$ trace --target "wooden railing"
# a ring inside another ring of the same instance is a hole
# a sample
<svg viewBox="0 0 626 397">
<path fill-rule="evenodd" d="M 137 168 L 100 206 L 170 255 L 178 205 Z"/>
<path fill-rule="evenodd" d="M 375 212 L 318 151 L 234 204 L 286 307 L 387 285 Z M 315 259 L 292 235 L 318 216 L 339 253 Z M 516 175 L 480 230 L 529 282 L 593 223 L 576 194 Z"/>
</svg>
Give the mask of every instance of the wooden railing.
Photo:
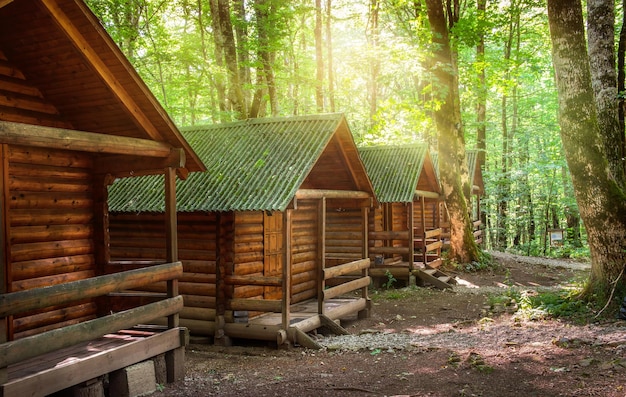
<svg viewBox="0 0 626 397">
<path fill-rule="evenodd" d="M 91 320 L 0 344 L 0 371 L 6 370 L 8 366 L 34 357 L 94 339 L 142 323 L 146 323 L 158 318 L 175 315 L 183 309 L 183 299 L 181 295 L 169 296 L 163 300 Z M 139 288 L 155 282 L 176 280 L 183 274 L 182 262 L 175 262 L 96 277 L 77 281 L 40 288 L 9 293 L 0 295 L 0 317 L 6 317 L 51 306 L 68 304 L 78 300 L 93 298 L 128 289 Z"/>
<path fill-rule="evenodd" d="M 416 237 L 414 242 L 415 246 L 420 252 L 416 253 L 416 256 L 419 256 L 421 262 L 425 265 L 432 267 L 438 267 L 441 263 L 441 249 L 443 246 L 443 242 L 441 238 L 442 232 L 442 228 L 437 228 L 425 232 L 423 237 Z"/>
<path fill-rule="evenodd" d="M 331 279 L 356 273 L 370 268 L 370 260 L 366 258 L 358 260 L 324 269 L 324 282 Z M 357 278 L 323 290 L 323 299 L 324 301 L 359 289 L 366 288 L 370 285 L 371 279 L 369 276 L 365 275 Z"/>
</svg>

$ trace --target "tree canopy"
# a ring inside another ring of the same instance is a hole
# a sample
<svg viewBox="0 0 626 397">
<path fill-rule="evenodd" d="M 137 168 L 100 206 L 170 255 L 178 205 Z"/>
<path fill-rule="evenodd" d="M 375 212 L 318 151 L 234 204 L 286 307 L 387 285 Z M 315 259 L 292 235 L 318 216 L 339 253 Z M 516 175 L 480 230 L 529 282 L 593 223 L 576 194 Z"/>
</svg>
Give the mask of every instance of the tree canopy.
<svg viewBox="0 0 626 397">
<path fill-rule="evenodd" d="M 427 142 L 433 150 L 448 145 L 436 131 L 436 113 L 446 106 L 447 88 L 438 80 L 435 54 L 440 49 L 430 25 L 426 0 L 196 0 L 87 0 L 89 4 L 177 124 L 183 126 L 253 117 L 307 114 L 338 111 L 345 113 L 358 144 Z M 479 148 L 486 188 L 482 218 L 486 228 L 485 247 L 537 255 L 585 256 L 587 231 L 582 225 L 560 133 L 557 88 L 551 53 L 552 45 L 545 2 L 530 0 L 460 2 L 456 0 L 440 1 L 448 21 L 449 38 L 460 112 L 459 127 L 466 149 Z M 616 49 L 619 42 L 623 10 L 618 7 L 614 12 L 613 36 L 603 40 Z M 563 245 L 550 246 L 549 231 L 562 228 L 567 236 Z M 624 157 L 623 121 L 615 141 L 613 158 Z"/>
</svg>

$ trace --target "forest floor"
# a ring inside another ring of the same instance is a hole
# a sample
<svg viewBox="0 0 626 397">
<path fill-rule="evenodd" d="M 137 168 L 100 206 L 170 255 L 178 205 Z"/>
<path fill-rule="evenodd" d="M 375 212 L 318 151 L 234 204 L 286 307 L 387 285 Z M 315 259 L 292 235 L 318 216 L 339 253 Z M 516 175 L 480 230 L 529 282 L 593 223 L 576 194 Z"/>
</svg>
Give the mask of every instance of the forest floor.
<svg viewBox="0 0 626 397">
<path fill-rule="evenodd" d="M 456 273 L 461 283 L 452 290 L 443 291 L 424 287 L 389 290 L 371 290 L 372 308 L 370 319 L 346 320 L 340 324 L 353 335 L 339 338 L 318 336 L 327 348 L 320 350 L 311 350 L 300 347 L 279 349 L 275 346 L 239 341 L 230 347 L 217 347 L 194 338 L 186 351 L 186 375 L 184 381 L 166 385 L 155 396 L 478 396 L 587 396 L 626 397 L 626 321 L 616 320 L 614 313 L 603 320 L 581 323 L 550 318 L 538 311 L 529 314 L 520 309 L 522 303 L 496 297 L 508 296 L 505 291 L 515 291 L 518 296 L 532 296 L 544 291 L 555 291 L 578 285 L 588 274 L 589 265 L 584 263 L 525 257 L 493 252 L 495 268 L 487 271 Z M 363 343 L 355 345 L 355 338 Z"/>
</svg>

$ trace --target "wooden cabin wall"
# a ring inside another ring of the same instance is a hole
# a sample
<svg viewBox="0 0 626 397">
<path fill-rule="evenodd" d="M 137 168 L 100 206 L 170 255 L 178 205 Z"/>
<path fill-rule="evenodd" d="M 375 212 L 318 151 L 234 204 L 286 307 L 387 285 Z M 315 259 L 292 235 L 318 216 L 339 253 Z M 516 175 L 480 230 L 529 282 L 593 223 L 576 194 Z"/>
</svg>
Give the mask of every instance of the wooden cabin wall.
<svg viewBox="0 0 626 397">
<path fill-rule="evenodd" d="M 94 192 L 91 167 L 91 156 L 83 153 L 20 146 L 2 145 L 5 211 L 4 216 L 9 221 L 6 233 L 8 266 L 7 273 L 7 290 L 11 292 L 43 287 L 89 278 L 96 275 L 94 235 Z M 56 306 L 14 317 L 9 332 L 9 338 L 17 339 L 38 333 L 91 319 L 96 316 L 97 308 L 93 300 L 85 300 L 66 306 Z"/>
<path fill-rule="evenodd" d="M 297 210 L 293 211 L 292 217 L 291 234 L 291 270 L 292 274 L 291 289 L 291 303 L 297 303 L 315 297 L 317 293 L 317 279 L 320 269 L 319 218 L 318 200 L 299 200 Z"/>
<path fill-rule="evenodd" d="M 329 202 L 326 213 L 326 252 L 327 264 L 334 260 L 338 262 L 337 264 L 344 263 L 363 258 L 363 216 L 361 208 L 336 207 Z"/>
<path fill-rule="evenodd" d="M 71 128 L 71 125 L 62 119 L 57 109 L 45 99 L 39 89 L 29 84 L 22 72 L 11 64 L 0 50 L 0 91 L 3 95 L 0 95 L 1 119 L 7 121 L 64 128 Z"/>
<path fill-rule="evenodd" d="M 427 199 L 425 202 L 425 212 L 424 210 L 425 228 L 427 230 L 431 230 L 440 227 L 440 212 L 439 201 L 431 199 Z M 422 207 L 421 200 L 414 202 L 414 222 L 416 230 L 422 230 Z"/>
<path fill-rule="evenodd" d="M 179 282 L 179 292 L 184 297 L 185 307 L 180 315 L 180 319 L 203 320 L 212 320 L 216 296 L 216 275 L 217 213 L 207 212 L 196 212 L 192 213 L 177 213 L 179 259 L 183 264 L 183 275 Z M 110 254 L 112 262 L 122 261 L 129 262 L 155 261 L 162 262 L 166 259 L 165 221 L 163 213 L 110 213 L 109 220 Z M 166 292 L 166 283 L 158 283 L 143 290 L 151 292 Z M 108 273 L 146 265 L 138 265 L 120 267 L 108 265 Z M 118 310 L 124 308 L 117 306 L 112 308 Z M 131 301 L 126 298 L 126 305 Z"/>
<path fill-rule="evenodd" d="M 240 276 L 263 276 L 265 271 L 264 266 L 264 213 L 261 211 L 244 211 L 235 213 L 234 250 L 234 255 L 233 274 Z M 265 290 L 263 286 L 236 286 L 232 295 L 227 298 L 240 298 L 263 299 Z"/>
</svg>

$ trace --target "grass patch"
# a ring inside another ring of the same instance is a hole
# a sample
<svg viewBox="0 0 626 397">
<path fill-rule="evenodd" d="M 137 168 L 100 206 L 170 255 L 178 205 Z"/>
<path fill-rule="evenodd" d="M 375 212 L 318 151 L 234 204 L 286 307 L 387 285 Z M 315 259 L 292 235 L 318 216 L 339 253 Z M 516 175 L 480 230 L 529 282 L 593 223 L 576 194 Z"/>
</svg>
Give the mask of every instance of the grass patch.
<svg viewBox="0 0 626 397">
<path fill-rule="evenodd" d="M 492 311 L 498 312 L 507 311 L 531 320 L 552 319 L 564 319 L 578 323 L 586 323 L 591 321 L 596 311 L 593 304 L 579 297 L 582 290 L 582 285 L 577 288 L 545 291 L 521 290 L 514 288 L 508 288 L 505 293 L 490 295 L 488 298 L 488 302 Z"/>
</svg>

